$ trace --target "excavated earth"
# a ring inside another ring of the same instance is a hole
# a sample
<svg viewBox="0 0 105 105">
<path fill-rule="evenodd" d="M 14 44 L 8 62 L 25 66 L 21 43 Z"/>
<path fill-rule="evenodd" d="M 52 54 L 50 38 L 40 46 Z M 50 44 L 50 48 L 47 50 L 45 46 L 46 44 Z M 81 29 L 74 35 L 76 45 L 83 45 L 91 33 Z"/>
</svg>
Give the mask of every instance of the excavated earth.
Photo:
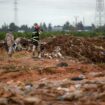
<svg viewBox="0 0 105 105">
<path fill-rule="evenodd" d="M 95 59 L 88 59 L 88 56 L 85 56 L 85 61 L 84 59 L 80 60 L 80 56 L 74 57 L 73 53 L 68 53 L 68 55 L 64 52 L 67 52 L 63 49 L 63 53 L 64 58 L 56 58 L 50 59 L 41 57 L 40 59 L 31 57 L 31 52 L 25 51 L 15 52 L 13 55 L 12 59 L 8 58 L 7 55 L 6 51 L 2 48 L 1 47 L 0 54 L 0 105 L 105 105 L 105 70 L 104 57 L 101 62 L 100 56 L 96 54 L 96 58 L 99 57 L 99 61 L 97 63 L 94 56 L 93 58 Z M 94 45 L 99 47 L 95 47 L 93 51 L 96 52 L 96 48 L 102 51 L 104 51 L 104 43 L 101 42 L 97 44 L 96 39 L 85 39 L 90 43 L 89 41 L 95 40 L 95 43 L 93 42 Z M 50 47 L 46 46 L 50 52 L 54 47 L 59 45 L 63 48 L 64 42 L 63 45 L 54 43 L 53 45 L 49 44 Z M 54 39 L 56 43 L 61 42 L 55 40 L 63 40 L 62 38 L 60 39 L 57 37 L 58 38 Z M 89 60 L 91 62 L 85 62 Z M 49 42 L 47 43 L 51 43 L 53 42 Z M 83 43 L 82 48 L 84 45 Z M 80 47 L 82 50 L 81 46 Z"/>
<path fill-rule="evenodd" d="M 46 50 L 51 53 L 56 47 L 57 46 L 59 46 L 61 49 L 61 53 L 65 56 L 69 56 L 74 58 L 78 58 L 80 60 L 84 60 L 90 62 L 88 61 L 97 62 L 105 62 L 105 37 L 95 37 L 91 38 L 91 37 L 86 38 L 82 37 L 76 37 L 68 35 L 64 35 L 66 36 L 59 36 L 55 37 L 51 40 L 48 42 L 47 43 L 45 46 Z"/>
</svg>

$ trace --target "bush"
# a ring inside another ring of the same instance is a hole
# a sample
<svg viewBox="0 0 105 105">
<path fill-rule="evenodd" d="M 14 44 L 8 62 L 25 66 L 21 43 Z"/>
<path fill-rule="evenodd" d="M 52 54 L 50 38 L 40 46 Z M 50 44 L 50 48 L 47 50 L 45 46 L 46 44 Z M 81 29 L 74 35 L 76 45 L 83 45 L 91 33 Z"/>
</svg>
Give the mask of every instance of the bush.
<svg viewBox="0 0 105 105">
<path fill-rule="evenodd" d="M 6 33 L 4 32 L 0 32 L 0 40 L 4 40 L 5 36 Z"/>
<path fill-rule="evenodd" d="M 46 37 L 55 36 L 64 35 L 68 34 L 66 35 L 71 35 L 84 37 L 88 37 L 101 36 L 105 36 L 105 32 L 94 32 L 90 31 L 92 32 L 44 32 L 40 35 L 41 39 L 45 38 Z M 22 33 L 18 32 L 15 32 L 13 33 L 15 38 L 20 37 L 24 37 L 30 39 L 32 37 L 32 33 L 30 32 L 26 32 Z M 0 32 L 0 40 L 4 40 L 6 32 Z"/>
</svg>

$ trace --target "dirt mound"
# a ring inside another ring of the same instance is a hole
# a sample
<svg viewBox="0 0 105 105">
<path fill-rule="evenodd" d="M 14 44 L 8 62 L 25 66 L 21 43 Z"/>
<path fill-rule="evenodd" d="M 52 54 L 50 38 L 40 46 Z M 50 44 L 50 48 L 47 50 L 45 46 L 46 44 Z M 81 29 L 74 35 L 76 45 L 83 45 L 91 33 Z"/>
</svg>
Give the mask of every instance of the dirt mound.
<svg viewBox="0 0 105 105">
<path fill-rule="evenodd" d="M 54 38 L 49 42 L 47 43 L 45 47 L 47 50 L 47 51 L 51 53 L 53 51 L 56 46 L 60 46 L 61 50 L 61 52 L 63 55 L 64 56 L 70 56 L 74 58 L 78 58 L 80 60 L 89 60 L 95 62 L 105 62 L 105 39 L 103 38 L 96 37 L 92 38 L 75 37 L 73 37 L 75 36 L 59 36 L 55 38 Z"/>
<path fill-rule="evenodd" d="M 31 58 L 31 53 L 25 51 L 21 51 L 19 52 L 15 52 L 12 59 L 11 60 L 5 57 L 1 57 L 0 60 L 0 105 L 75 105 L 76 102 L 77 104 L 78 105 L 98 105 L 104 105 L 105 103 L 105 69 L 98 66 L 98 65 L 91 63 L 93 64 L 85 64 L 80 62 L 76 60 L 76 61 L 72 59 L 61 59 L 45 59 Z"/>
<path fill-rule="evenodd" d="M 49 40 L 45 46 L 47 52 L 52 53 L 55 49 L 55 47 L 59 46 L 61 48 L 61 52 L 63 56 L 68 56 L 63 59 L 58 59 L 60 58 L 55 59 L 33 58 L 31 56 L 32 53 L 25 50 L 19 51 L 21 52 L 16 52 L 14 53 L 12 58 L 10 60 L 8 57 L 6 51 L 1 50 L 0 55 L 0 105 L 77 105 L 105 105 L 105 64 L 103 63 L 98 63 L 97 65 L 92 63 L 84 63 L 77 60 L 83 59 L 90 60 L 96 62 L 100 62 L 105 60 L 104 51 L 105 47 L 105 43 L 103 38 L 83 38 L 68 36 L 60 36 Z M 27 41 L 23 41 L 26 45 L 27 46 Z M 76 59 L 71 59 L 73 58 L 78 58 Z"/>
</svg>

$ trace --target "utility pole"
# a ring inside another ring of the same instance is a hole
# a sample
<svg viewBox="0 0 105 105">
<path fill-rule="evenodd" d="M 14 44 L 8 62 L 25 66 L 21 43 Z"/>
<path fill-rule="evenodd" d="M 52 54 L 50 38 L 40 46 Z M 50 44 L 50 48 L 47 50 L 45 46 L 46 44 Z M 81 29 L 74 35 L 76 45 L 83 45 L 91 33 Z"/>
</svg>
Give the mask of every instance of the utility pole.
<svg viewBox="0 0 105 105">
<path fill-rule="evenodd" d="M 80 17 L 76 16 L 74 17 L 75 19 L 75 31 L 79 30 L 77 29 L 78 19 Z"/>
<path fill-rule="evenodd" d="M 85 26 L 85 18 L 83 16 L 83 26 Z"/>
<path fill-rule="evenodd" d="M 77 26 L 78 22 L 78 18 L 80 17 L 76 16 L 74 17 L 75 19 L 75 26 Z"/>
<path fill-rule="evenodd" d="M 18 25 L 18 4 L 17 0 L 14 0 L 14 21 L 15 25 Z"/>
<path fill-rule="evenodd" d="M 95 23 L 97 27 L 100 27 L 104 25 L 105 23 L 105 13 L 104 0 L 96 0 L 96 11 L 95 20 L 96 22 Z"/>
</svg>

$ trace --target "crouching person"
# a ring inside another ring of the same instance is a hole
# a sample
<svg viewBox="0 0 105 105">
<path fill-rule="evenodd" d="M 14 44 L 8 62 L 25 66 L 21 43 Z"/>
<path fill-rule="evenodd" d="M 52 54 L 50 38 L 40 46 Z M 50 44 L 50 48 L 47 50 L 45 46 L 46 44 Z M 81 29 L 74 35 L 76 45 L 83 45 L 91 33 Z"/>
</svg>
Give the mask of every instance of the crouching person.
<svg viewBox="0 0 105 105">
<path fill-rule="evenodd" d="M 14 44 L 14 36 L 12 32 L 13 31 L 8 31 L 10 32 L 6 33 L 5 39 L 6 49 L 8 53 L 8 56 L 11 57 L 12 57 Z"/>
</svg>

